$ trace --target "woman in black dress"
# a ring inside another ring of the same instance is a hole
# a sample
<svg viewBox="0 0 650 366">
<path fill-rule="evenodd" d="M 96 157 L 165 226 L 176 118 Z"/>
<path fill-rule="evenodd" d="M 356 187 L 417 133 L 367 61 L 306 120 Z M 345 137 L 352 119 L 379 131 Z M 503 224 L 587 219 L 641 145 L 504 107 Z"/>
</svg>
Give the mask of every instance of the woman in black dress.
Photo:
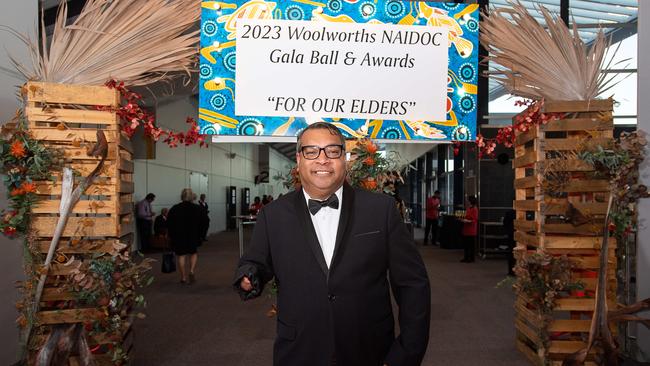
<svg viewBox="0 0 650 366">
<path fill-rule="evenodd" d="M 178 258 L 178 266 L 180 270 L 182 284 L 188 283 L 188 279 L 186 267 L 187 258 L 189 255 L 189 283 L 195 283 L 195 270 L 198 258 L 197 249 L 201 242 L 199 226 L 201 221 L 201 211 L 200 207 L 192 202 L 194 195 L 191 189 L 185 187 L 181 194 L 181 203 L 176 204 L 170 209 L 167 220 L 171 247 L 174 251 Z"/>
</svg>

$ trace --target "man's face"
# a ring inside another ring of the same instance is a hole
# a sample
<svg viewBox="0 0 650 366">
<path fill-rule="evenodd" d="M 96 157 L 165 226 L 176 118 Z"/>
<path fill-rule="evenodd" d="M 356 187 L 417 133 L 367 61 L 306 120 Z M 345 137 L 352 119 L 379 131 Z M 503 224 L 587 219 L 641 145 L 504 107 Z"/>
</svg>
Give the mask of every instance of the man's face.
<svg viewBox="0 0 650 366">
<path fill-rule="evenodd" d="M 345 179 L 346 172 L 345 153 L 342 153 L 338 159 L 333 159 L 327 158 L 325 151 L 321 151 L 319 156 L 314 160 L 309 160 L 303 157 L 301 152 L 297 152 L 297 166 L 301 183 L 306 192 L 312 197 L 318 199 L 326 199 L 342 186 Z M 327 129 L 316 129 L 305 132 L 301 137 L 302 147 L 309 146 L 315 146 L 323 148 L 329 145 L 340 145 L 341 142 L 338 136 L 334 135 Z"/>
</svg>

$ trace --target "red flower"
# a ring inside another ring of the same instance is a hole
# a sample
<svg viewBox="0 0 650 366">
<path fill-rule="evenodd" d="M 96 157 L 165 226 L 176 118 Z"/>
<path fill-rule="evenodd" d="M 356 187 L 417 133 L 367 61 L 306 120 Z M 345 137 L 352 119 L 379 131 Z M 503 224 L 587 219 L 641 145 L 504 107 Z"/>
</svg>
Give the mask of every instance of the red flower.
<svg viewBox="0 0 650 366">
<path fill-rule="evenodd" d="M 610 233 L 612 233 L 616 231 L 616 225 L 612 222 L 610 222 L 608 226 L 608 229 Z"/>
<path fill-rule="evenodd" d="M 365 165 L 372 166 L 375 164 L 375 160 L 371 157 L 370 156 L 366 158 L 363 162 Z"/>
<path fill-rule="evenodd" d="M 11 144 L 10 149 L 10 154 L 14 156 L 16 158 L 21 158 L 26 156 L 26 151 L 24 146 L 22 142 L 18 140 L 16 140 Z"/>
<path fill-rule="evenodd" d="M 22 188 L 15 188 L 11 190 L 10 195 L 10 196 L 15 197 L 13 196 L 18 196 L 24 194 L 24 192 Z"/>
<path fill-rule="evenodd" d="M 4 228 L 3 233 L 5 235 L 9 237 L 11 237 L 15 235 L 17 231 L 16 228 L 9 226 L 8 226 Z"/>
</svg>

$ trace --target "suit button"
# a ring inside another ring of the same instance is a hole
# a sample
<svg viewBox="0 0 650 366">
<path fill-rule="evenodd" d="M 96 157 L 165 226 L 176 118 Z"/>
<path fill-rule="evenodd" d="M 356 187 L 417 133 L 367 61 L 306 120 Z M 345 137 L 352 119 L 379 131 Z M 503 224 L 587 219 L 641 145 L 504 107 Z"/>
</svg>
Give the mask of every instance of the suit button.
<svg viewBox="0 0 650 366">
<path fill-rule="evenodd" d="M 330 301 L 334 301 L 336 298 L 336 296 L 332 294 L 328 294 L 328 300 Z"/>
</svg>

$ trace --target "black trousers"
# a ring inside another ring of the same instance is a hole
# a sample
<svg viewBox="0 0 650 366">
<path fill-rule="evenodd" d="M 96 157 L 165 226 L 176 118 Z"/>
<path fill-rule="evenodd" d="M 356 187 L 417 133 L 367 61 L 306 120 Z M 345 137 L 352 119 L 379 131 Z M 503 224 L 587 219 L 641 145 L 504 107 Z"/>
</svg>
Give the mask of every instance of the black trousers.
<svg viewBox="0 0 650 366">
<path fill-rule="evenodd" d="M 426 219 L 424 242 L 425 246 L 426 245 L 429 238 L 429 233 L 431 232 L 431 242 L 434 246 L 436 244 L 437 240 L 438 223 L 438 219 Z"/>
<path fill-rule="evenodd" d="M 140 244 L 140 250 L 145 251 L 150 249 L 150 241 L 152 229 L 152 222 L 149 220 L 139 219 L 139 217 L 136 221 Z"/>
<path fill-rule="evenodd" d="M 469 261 L 473 262 L 475 259 L 475 240 L 476 236 L 463 236 L 464 256 L 465 261 Z"/>
</svg>

